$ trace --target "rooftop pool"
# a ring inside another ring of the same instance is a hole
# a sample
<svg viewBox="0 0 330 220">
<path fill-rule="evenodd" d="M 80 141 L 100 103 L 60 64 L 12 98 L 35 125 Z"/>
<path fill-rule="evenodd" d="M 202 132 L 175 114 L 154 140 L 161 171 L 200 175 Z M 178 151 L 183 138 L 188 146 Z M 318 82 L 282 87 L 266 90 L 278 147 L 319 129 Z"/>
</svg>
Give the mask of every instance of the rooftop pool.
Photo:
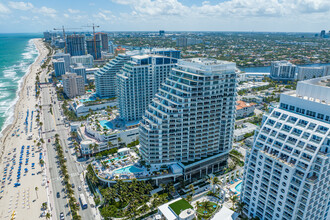
<svg viewBox="0 0 330 220">
<path fill-rule="evenodd" d="M 107 163 L 111 163 L 111 160 L 116 161 L 124 158 L 124 156 L 119 156 L 121 157 L 117 157 L 110 160 L 111 159 L 107 160 Z"/>
<path fill-rule="evenodd" d="M 79 101 L 82 103 L 91 101 L 95 101 L 97 99 L 94 97 L 90 97 L 87 99 L 80 99 Z"/>
<path fill-rule="evenodd" d="M 235 190 L 239 193 L 241 193 L 242 182 L 241 182 L 235 186 Z"/>
<path fill-rule="evenodd" d="M 119 169 L 113 172 L 119 174 L 130 173 L 134 173 L 143 172 L 143 170 L 136 167 L 132 165 L 130 166 L 129 166 Z"/>
<path fill-rule="evenodd" d="M 108 129 L 113 129 L 113 125 L 110 121 L 104 120 L 103 120 L 99 121 L 99 122 L 102 127 L 106 127 Z"/>
</svg>

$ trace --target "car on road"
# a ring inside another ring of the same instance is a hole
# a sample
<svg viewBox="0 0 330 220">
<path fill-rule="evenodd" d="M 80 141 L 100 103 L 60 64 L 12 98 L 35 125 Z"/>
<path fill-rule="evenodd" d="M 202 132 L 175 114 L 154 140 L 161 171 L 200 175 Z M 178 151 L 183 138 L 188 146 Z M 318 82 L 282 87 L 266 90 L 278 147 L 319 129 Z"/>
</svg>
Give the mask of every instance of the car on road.
<svg viewBox="0 0 330 220">
<path fill-rule="evenodd" d="M 58 197 L 56 198 L 60 198 L 60 192 L 57 192 L 56 196 Z"/>
<path fill-rule="evenodd" d="M 65 218 L 64 217 L 64 213 L 62 211 L 60 214 L 60 220 L 64 220 Z"/>
<path fill-rule="evenodd" d="M 72 188 L 75 188 L 75 186 L 73 182 L 72 184 Z"/>
<path fill-rule="evenodd" d="M 82 190 L 81 186 L 78 186 L 78 191 L 81 191 Z"/>
<path fill-rule="evenodd" d="M 50 142 L 50 139 L 48 139 L 48 142 Z"/>
</svg>

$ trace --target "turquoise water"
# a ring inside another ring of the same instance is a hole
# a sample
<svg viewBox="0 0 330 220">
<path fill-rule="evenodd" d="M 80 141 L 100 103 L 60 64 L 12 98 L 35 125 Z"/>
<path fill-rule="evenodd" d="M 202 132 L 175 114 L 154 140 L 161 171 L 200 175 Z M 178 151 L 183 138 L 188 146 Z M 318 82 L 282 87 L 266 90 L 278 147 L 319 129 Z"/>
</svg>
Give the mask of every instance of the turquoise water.
<svg viewBox="0 0 330 220">
<path fill-rule="evenodd" d="M 90 97 L 87 99 L 80 99 L 80 102 L 85 103 L 83 102 L 94 101 L 97 99 L 94 97 Z"/>
<path fill-rule="evenodd" d="M 19 89 L 22 77 L 26 74 L 30 66 L 34 61 L 38 55 L 38 52 L 33 43 L 31 39 L 43 37 L 39 34 L 0 34 L 0 130 L 4 129 L 6 125 L 12 122 L 13 118 L 14 103 L 16 103 Z"/>
<path fill-rule="evenodd" d="M 235 190 L 240 193 L 241 192 L 242 182 L 240 183 L 235 186 Z"/>
<path fill-rule="evenodd" d="M 112 129 L 113 128 L 113 124 L 110 122 L 106 120 L 103 120 L 99 121 L 99 122 L 102 127 L 106 127 L 108 129 Z"/>
<path fill-rule="evenodd" d="M 118 174 L 127 173 L 134 173 L 143 172 L 143 170 L 138 168 L 134 166 L 127 166 L 129 167 L 122 168 L 115 171 L 113 172 L 116 173 L 120 173 Z"/>
<path fill-rule="evenodd" d="M 107 163 L 111 163 L 111 160 L 115 160 L 113 161 L 119 160 L 125 157 L 123 156 L 119 156 L 121 157 L 117 157 L 110 160 L 107 160 Z"/>
</svg>

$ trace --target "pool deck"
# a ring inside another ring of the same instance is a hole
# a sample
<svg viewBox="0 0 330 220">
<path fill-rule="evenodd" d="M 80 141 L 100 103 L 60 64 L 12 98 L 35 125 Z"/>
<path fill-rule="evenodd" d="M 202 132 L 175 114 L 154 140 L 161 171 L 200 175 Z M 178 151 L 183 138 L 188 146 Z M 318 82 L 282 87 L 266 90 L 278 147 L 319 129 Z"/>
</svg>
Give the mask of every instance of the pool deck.
<svg viewBox="0 0 330 220">
<path fill-rule="evenodd" d="M 238 192 L 235 188 L 238 184 L 242 182 L 242 180 L 240 180 L 230 185 L 229 187 L 232 192 L 237 192 L 238 196 L 240 193 L 241 192 Z"/>
</svg>

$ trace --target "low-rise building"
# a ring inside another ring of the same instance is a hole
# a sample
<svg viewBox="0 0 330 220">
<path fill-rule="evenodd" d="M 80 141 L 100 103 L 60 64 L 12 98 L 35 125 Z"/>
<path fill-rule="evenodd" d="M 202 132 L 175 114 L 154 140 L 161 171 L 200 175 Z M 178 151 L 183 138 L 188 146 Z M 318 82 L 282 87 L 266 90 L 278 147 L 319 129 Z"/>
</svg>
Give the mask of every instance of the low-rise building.
<svg viewBox="0 0 330 220">
<path fill-rule="evenodd" d="M 258 128 L 258 126 L 251 123 L 244 123 L 241 128 L 235 129 L 234 132 L 234 141 L 240 141 L 246 138 L 247 138 L 246 135 L 251 133 L 255 131 L 256 128 Z"/>
<path fill-rule="evenodd" d="M 185 200 L 180 197 L 158 207 L 158 215 L 160 215 L 161 219 L 172 220 L 191 220 L 196 218 L 196 213 L 192 206 Z"/>
<path fill-rule="evenodd" d="M 109 107 L 112 107 L 110 108 L 117 106 L 117 102 L 116 99 L 111 100 L 105 99 L 99 99 L 97 100 L 90 97 L 80 97 L 73 100 L 73 101 L 69 103 L 70 107 L 71 110 L 75 113 L 77 117 L 84 116 L 90 113 L 90 111 L 91 111 L 95 112 L 103 110 Z"/>
<path fill-rule="evenodd" d="M 237 101 L 236 110 L 236 118 L 242 118 L 253 115 L 255 109 L 256 103 L 249 103 L 242 101 Z"/>
<path fill-rule="evenodd" d="M 330 75 L 330 64 L 329 66 L 313 67 L 299 67 L 298 70 L 297 79 L 298 81 L 312 79 L 312 78 L 316 78 L 324 76 Z"/>
<path fill-rule="evenodd" d="M 134 124 L 133 123 L 127 124 L 117 118 L 118 114 L 117 110 L 113 110 L 110 114 L 103 110 L 100 114 L 95 114 L 89 117 L 86 122 L 83 126 L 78 128 L 78 134 L 81 141 L 81 152 L 83 156 L 88 155 L 92 153 L 96 153 L 116 147 L 118 148 L 124 144 L 128 144 L 138 139 L 138 122 Z M 96 147 L 91 150 L 91 145 Z"/>
</svg>

